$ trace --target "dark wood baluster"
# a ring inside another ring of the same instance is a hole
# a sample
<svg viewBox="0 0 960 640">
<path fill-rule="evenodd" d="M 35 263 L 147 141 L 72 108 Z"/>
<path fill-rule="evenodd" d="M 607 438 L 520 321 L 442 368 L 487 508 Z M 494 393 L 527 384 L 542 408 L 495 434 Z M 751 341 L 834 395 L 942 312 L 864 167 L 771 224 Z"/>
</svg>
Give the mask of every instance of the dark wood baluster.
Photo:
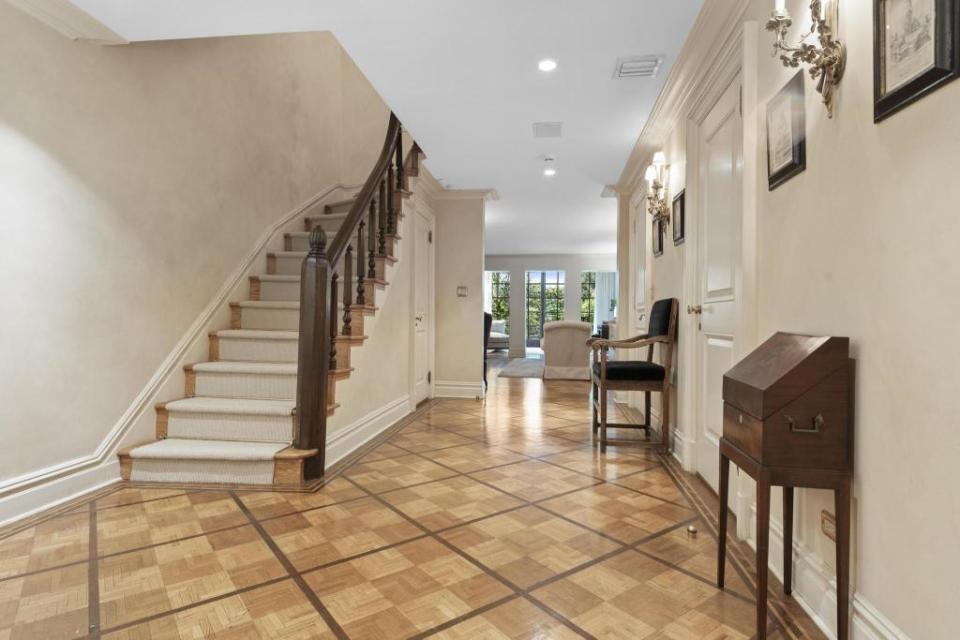
<svg viewBox="0 0 960 640">
<path fill-rule="evenodd" d="M 346 336 L 351 335 L 352 323 L 351 309 L 353 297 L 353 290 L 352 286 L 353 278 L 353 251 L 352 244 L 347 246 L 344 263 L 344 287 L 343 302 L 344 306 L 342 334 Z"/>
<path fill-rule="evenodd" d="M 326 411 L 330 360 L 334 357 L 326 330 L 328 296 L 332 288 L 334 299 L 336 295 L 336 285 L 331 276 L 331 269 L 326 253 L 327 235 L 320 226 L 311 231 L 309 242 L 310 248 L 301 268 L 301 283 L 298 360 L 295 448 L 301 449 L 319 449 L 319 455 L 306 460 L 305 478 L 319 478 L 324 472 L 326 433 Z"/>
<path fill-rule="evenodd" d="M 388 168 L 388 177 L 387 181 L 388 187 L 387 192 L 388 207 L 387 226 L 387 233 L 391 235 L 396 234 L 396 201 L 399 192 L 395 189 L 394 172 L 394 168 L 391 162 Z"/>
<path fill-rule="evenodd" d="M 377 224 L 376 220 L 377 210 L 377 199 L 371 199 L 369 210 L 368 239 L 368 265 L 367 278 L 372 281 L 376 276 L 376 271 L 375 258 L 377 246 Z"/>
<path fill-rule="evenodd" d="M 330 325 L 329 330 L 330 352 L 329 369 L 336 369 L 337 363 L 337 350 L 336 339 L 338 336 L 338 310 L 339 306 L 338 289 L 338 274 L 334 271 L 331 281 L 331 293 L 329 301 L 330 305 L 329 313 Z"/>
<path fill-rule="evenodd" d="M 384 181 L 381 180 L 379 192 L 380 196 L 379 203 L 379 232 L 378 255 L 382 256 L 386 254 L 386 239 L 388 211 L 388 190 Z"/>
<path fill-rule="evenodd" d="M 406 185 L 403 164 L 403 153 L 402 146 L 403 138 L 402 129 L 399 129 L 397 134 L 395 155 L 396 165 L 396 190 L 399 192 L 406 189 Z"/>
<path fill-rule="evenodd" d="M 358 228 L 357 235 L 357 263 L 356 267 L 357 275 L 356 304 L 362 306 L 366 305 L 364 277 L 366 271 L 365 266 L 365 252 L 364 247 L 365 237 L 364 233 L 365 229 L 365 221 L 361 218 Z"/>
</svg>

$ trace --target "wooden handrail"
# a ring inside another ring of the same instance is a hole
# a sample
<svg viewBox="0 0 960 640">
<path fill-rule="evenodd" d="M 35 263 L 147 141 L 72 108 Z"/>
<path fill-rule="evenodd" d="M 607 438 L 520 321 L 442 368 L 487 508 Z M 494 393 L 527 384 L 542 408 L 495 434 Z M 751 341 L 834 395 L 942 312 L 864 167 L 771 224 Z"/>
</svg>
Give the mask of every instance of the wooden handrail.
<svg viewBox="0 0 960 640">
<path fill-rule="evenodd" d="M 401 132 L 401 125 L 395 114 L 391 112 L 385 140 L 381 153 L 373 169 L 356 198 L 343 224 L 338 231 L 336 236 L 330 244 L 327 253 L 332 264 L 337 264 L 343 255 L 359 223 L 379 188 L 379 184 L 392 164 L 393 155 L 398 146 Z"/>
<path fill-rule="evenodd" d="M 305 450 L 317 449 L 319 454 L 306 459 L 305 479 L 320 478 L 325 473 L 326 425 L 332 385 L 331 371 L 343 367 L 337 350 L 350 350 L 350 344 L 338 341 L 339 306 L 342 298 L 342 336 L 354 336 L 354 321 L 362 327 L 362 318 L 353 319 L 354 307 L 372 306 L 374 301 L 366 298 L 365 281 L 376 277 L 378 256 L 386 261 L 386 237 L 397 234 L 401 194 L 407 185 L 406 168 L 403 163 L 402 126 L 396 115 L 391 113 L 383 146 L 379 158 L 351 206 L 346 218 L 331 241 L 320 224 L 312 228 L 309 239 L 310 249 L 301 267 L 301 283 L 296 410 L 294 447 Z M 420 149 L 413 143 L 411 171 L 417 172 Z M 343 258 L 342 273 L 336 272 Z"/>
</svg>

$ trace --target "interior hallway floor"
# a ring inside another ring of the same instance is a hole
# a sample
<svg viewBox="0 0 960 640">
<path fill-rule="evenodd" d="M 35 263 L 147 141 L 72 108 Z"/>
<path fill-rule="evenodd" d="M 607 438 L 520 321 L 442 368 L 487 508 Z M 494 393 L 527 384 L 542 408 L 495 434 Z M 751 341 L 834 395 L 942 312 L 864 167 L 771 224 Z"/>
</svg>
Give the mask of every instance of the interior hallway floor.
<svg viewBox="0 0 960 640">
<path fill-rule="evenodd" d="M 444 638 L 556 638 L 739 639 L 754 636 L 753 574 L 745 547 L 733 544 L 726 592 L 715 589 L 715 503 L 702 484 L 669 461 L 635 444 L 613 447 L 602 457 L 591 444 L 588 383 L 496 378 L 495 361 L 487 400 L 447 400 L 428 403 L 313 493 L 118 485 L 86 500 L 0 532 L 0 640 L 63 638 Z M 771 592 L 770 638 L 823 638 L 793 602 L 775 593 Z"/>
</svg>

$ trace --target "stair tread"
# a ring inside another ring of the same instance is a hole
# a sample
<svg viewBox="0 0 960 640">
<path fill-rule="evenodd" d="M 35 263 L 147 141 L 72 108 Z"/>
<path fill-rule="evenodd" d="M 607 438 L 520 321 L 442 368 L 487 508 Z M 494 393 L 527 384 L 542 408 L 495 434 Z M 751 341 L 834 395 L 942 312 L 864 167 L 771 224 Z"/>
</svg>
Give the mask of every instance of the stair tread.
<svg viewBox="0 0 960 640">
<path fill-rule="evenodd" d="M 168 412 L 228 414 L 242 414 L 268 416 L 291 416 L 296 406 L 295 400 L 234 399 L 228 398 L 202 397 L 180 399 L 166 403 L 165 407 Z"/>
<path fill-rule="evenodd" d="M 289 443 L 251 442 L 206 440 L 194 439 L 167 438 L 133 448 L 129 453 L 130 457 L 136 459 L 172 459 L 258 461 L 273 460 L 279 452 L 289 447 Z"/>
<path fill-rule="evenodd" d="M 286 310 L 299 310 L 300 306 L 300 301 L 272 301 L 250 300 L 245 300 L 232 303 L 242 308 L 261 309 Z M 338 306 L 342 309 L 344 305 L 340 301 Z M 271 331 L 276 332 L 282 330 L 272 330 L 266 329 L 263 331 Z"/>
<path fill-rule="evenodd" d="M 336 221 L 342 221 L 347 218 L 348 214 L 344 213 L 342 214 L 315 214 L 306 217 L 311 220 Z M 284 236 L 291 237 L 300 237 L 309 238 L 311 232 L 303 231 L 293 231 L 289 232 L 285 232 Z"/>
<path fill-rule="evenodd" d="M 215 335 L 220 338 L 272 340 L 298 340 L 298 332 L 294 331 L 257 329 L 229 329 L 216 331 Z"/>
<path fill-rule="evenodd" d="M 232 303 L 243 308 L 278 309 L 299 309 L 300 304 L 299 301 L 274 301 L 252 300 L 245 300 Z"/>
<path fill-rule="evenodd" d="M 309 252 L 305 251 L 274 251 L 268 253 L 268 256 L 274 256 L 280 258 L 305 258 Z"/>
<path fill-rule="evenodd" d="M 257 374 L 266 375 L 297 375 L 297 362 L 285 363 L 230 361 L 214 361 L 194 364 L 192 368 L 195 372 L 222 373 Z"/>
<path fill-rule="evenodd" d="M 325 208 L 335 208 L 350 205 L 356 200 L 355 196 L 350 198 L 330 203 L 325 205 Z"/>
<path fill-rule="evenodd" d="M 253 276 L 262 282 L 276 282 L 291 283 L 295 282 L 299 283 L 301 279 L 301 275 L 285 274 L 271 274 L 267 275 Z M 386 281 L 364 276 L 365 281 L 371 280 L 379 284 L 386 283 Z M 352 279 L 357 280 L 356 276 Z"/>
</svg>

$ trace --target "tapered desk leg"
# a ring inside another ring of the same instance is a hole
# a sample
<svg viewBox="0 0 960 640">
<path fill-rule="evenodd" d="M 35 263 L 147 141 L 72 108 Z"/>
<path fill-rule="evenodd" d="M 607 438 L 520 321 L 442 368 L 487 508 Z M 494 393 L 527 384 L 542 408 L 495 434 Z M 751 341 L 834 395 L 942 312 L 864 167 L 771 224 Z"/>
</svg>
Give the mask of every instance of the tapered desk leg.
<svg viewBox="0 0 960 640">
<path fill-rule="evenodd" d="M 849 612 L 849 575 L 851 520 L 851 479 L 849 477 L 843 480 L 835 492 L 836 530 L 836 562 L 837 584 L 837 618 L 838 640 L 848 640 Z"/>
<path fill-rule="evenodd" d="M 720 465 L 719 494 L 720 502 L 718 524 L 718 549 L 717 572 L 717 587 L 723 590 L 725 581 L 725 564 L 727 529 L 728 491 L 730 460 L 726 456 L 720 453 Z"/>
<path fill-rule="evenodd" d="M 784 593 L 788 595 L 792 594 L 792 566 L 793 562 L 792 549 L 794 504 L 794 491 L 793 487 L 785 487 L 783 489 L 783 515 L 784 537 L 783 583 Z"/>
<path fill-rule="evenodd" d="M 595 437 L 597 435 L 599 428 L 598 409 L 599 387 L 594 380 L 592 383 L 593 396 L 592 401 L 592 432 Z"/>
<path fill-rule="evenodd" d="M 757 479 L 757 493 L 756 502 L 757 524 L 756 538 L 757 600 L 757 640 L 766 640 L 767 599 L 768 585 L 768 559 L 770 500 L 770 478 L 766 472 L 760 472 Z"/>
<path fill-rule="evenodd" d="M 601 384 L 600 408 L 600 452 L 605 454 L 607 446 L 607 404 L 608 396 L 607 391 Z"/>
</svg>

